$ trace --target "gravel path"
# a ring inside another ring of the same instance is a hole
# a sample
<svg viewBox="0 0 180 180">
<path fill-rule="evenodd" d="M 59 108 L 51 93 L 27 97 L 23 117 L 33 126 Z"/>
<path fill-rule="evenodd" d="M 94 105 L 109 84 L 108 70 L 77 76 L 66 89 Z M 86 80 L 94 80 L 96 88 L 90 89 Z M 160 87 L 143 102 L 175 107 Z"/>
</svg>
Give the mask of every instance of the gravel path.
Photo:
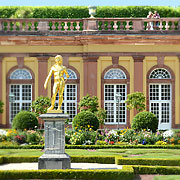
<svg viewBox="0 0 180 180">
<path fill-rule="evenodd" d="M 121 165 L 111 164 L 106 164 L 90 163 L 71 163 L 71 169 L 122 169 L 122 166 Z M 0 165 L 0 170 L 38 170 L 38 163 L 9 163 L 11 164 L 6 164 Z"/>
</svg>

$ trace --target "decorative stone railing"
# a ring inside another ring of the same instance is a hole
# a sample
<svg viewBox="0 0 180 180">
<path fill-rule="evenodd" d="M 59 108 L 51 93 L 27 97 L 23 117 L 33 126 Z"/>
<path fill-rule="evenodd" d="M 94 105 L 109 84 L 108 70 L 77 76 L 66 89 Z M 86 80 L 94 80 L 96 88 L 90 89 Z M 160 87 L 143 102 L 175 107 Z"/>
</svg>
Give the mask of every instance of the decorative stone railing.
<svg viewBox="0 0 180 180">
<path fill-rule="evenodd" d="M 180 29 L 180 18 L 162 18 L 158 19 L 136 18 L 97 18 L 75 19 L 7 19 L 1 18 L 0 21 L 0 32 L 6 33 L 15 32 L 19 33 L 26 32 L 24 33 L 35 32 L 39 32 L 37 33 L 44 32 L 49 33 L 53 32 L 62 33 L 70 33 L 75 32 L 80 33 L 90 31 L 109 32 L 107 31 L 120 32 L 124 32 L 128 31 L 127 33 L 131 31 L 133 32 L 142 31 L 140 32 L 153 31 L 179 31 Z"/>
</svg>

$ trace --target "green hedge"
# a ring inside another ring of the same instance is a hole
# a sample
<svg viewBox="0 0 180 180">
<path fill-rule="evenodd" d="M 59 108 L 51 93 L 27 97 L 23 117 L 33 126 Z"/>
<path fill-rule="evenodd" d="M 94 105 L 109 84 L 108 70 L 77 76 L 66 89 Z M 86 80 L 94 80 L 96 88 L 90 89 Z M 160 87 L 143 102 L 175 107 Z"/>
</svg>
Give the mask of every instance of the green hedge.
<svg viewBox="0 0 180 180">
<path fill-rule="evenodd" d="M 180 145 L 173 145 L 175 146 L 169 145 L 66 145 L 65 148 L 68 149 L 116 149 L 114 148 L 119 149 L 135 149 L 133 148 L 137 149 L 141 148 L 148 149 L 154 149 L 152 148 L 157 149 L 180 149 Z"/>
<path fill-rule="evenodd" d="M 10 170 L 6 171 L 0 170 L 0 179 L 89 179 L 108 180 L 110 179 L 117 180 L 121 179 L 126 180 L 132 180 L 134 176 L 134 171 L 132 167 L 124 166 L 123 165 L 123 169 L 113 170 L 115 169 L 107 170 L 74 170 L 70 169 L 62 170 L 18 170 Z"/>
<path fill-rule="evenodd" d="M 65 145 L 65 149 L 180 149 L 180 145 Z M 23 146 L 15 145 L 17 146 L 14 145 L 10 146 L 0 146 L 0 149 L 44 149 L 44 146 L 42 145 L 27 145 Z"/>
<path fill-rule="evenodd" d="M 33 7 L 29 6 L 25 7 L 9 6 L 0 6 L 0 18 L 85 18 L 89 17 L 88 8 L 87 6 L 59 6 L 50 7 L 52 6 L 37 7 Z M 97 9 L 97 13 L 96 17 L 106 18 L 109 17 L 122 17 L 120 18 L 127 17 L 147 17 L 149 11 L 158 11 L 161 17 L 180 17 L 180 7 L 175 7 L 177 8 L 165 6 L 98 6 Z"/>
<path fill-rule="evenodd" d="M 83 163 L 83 162 L 86 163 L 94 163 L 109 164 L 115 164 L 115 157 L 113 156 L 71 156 L 71 162 L 80 163 L 80 162 Z"/>
<path fill-rule="evenodd" d="M 135 158 L 137 159 L 131 158 L 121 158 L 117 157 L 116 160 L 116 164 L 121 165 L 149 165 L 154 166 L 154 165 L 158 166 L 156 165 L 165 166 L 180 166 L 180 159 L 162 159 L 150 158 L 152 159 L 146 158 L 147 159 L 143 158 Z"/>
<path fill-rule="evenodd" d="M 2 157 L 2 162 L 0 161 L 1 164 L 10 163 L 16 163 L 31 162 L 38 162 L 38 158 L 40 157 L 36 156 L 28 156 L 30 157 L 26 156 L 2 156 L 1 159 Z"/>
<path fill-rule="evenodd" d="M 93 163 L 110 164 L 115 164 L 115 156 L 71 156 L 71 162 L 74 163 Z M 38 160 L 39 156 L 19 156 L 21 157 L 17 156 L 1 156 L 0 159 L 0 164 L 9 163 L 14 163 L 31 162 L 38 162 Z"/>
<path fill-rule="evenodd" d="M 176 167 L 172 166 L 174 167 L 158 166 L 132 166 L 134 170 L 135 174 L 162 174 L 166 175 L 173 174 L 178 174 L 176 175 L 180 174 L 180 167 Z"/>
</svg>

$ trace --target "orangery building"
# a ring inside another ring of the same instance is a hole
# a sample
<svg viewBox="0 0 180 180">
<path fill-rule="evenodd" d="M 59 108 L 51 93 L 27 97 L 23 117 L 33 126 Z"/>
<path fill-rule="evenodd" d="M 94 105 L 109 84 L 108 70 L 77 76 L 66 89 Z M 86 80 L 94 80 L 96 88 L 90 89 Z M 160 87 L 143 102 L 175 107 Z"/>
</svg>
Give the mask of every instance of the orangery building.
<svg viewBox="0 0 180 180">
<path fill-rule="evenodd" d="M 125 100 L 128 94 L 138 91 L 143 92 L 146 98 L 146 109 L 154 113 L 159 118 L 159 129 L 180 128 L 180 23 L 180 19 L 174 18 L 158 19 L 160 26 L 153 29 L 144 23 L 148 19 L 138 18 L 131 19 L 132 24 L 128 18 L 108 18 L 104 19 L 100 18 L 86 19 L 43 19 L 39 20 L 31 19 L 0 19 L 0 99 L 4 104 L 4 110 L 0 117 L 0 127 L 11 127 L 13 117 L 21 110 L 28 110 L 31 104 L 40 95 L 51 97 L 53 80 L 48 84 L 48 88 L 44 90 L 44 83 L 51 66 L 54 64 L 54 57 L 59 54 L 63 56 L 63 63 L 68 69 L 69 78 L 66 83 L 64 92 L 63 111 L 69 113 L 71 121 L 78 112 L 77 106 L 81 98 L 88 93 L 93 96 L 97 96 L 99 100 L 99 106 L 104 108 L 107 112 L 107 117 L 105 121 L 105 126 L 113 129 L 130 127 L 131 122 L 134 116 L 135 112 L 126 110 Z M 117 94 L 121 95 L 120 101 L 118 107 L 116 98 Z M 54 25 L 58 22 L 60 24 L 64 23 L 63 27 Z M 51 27 L 49 21 L 53 22 Z M 170 27 L 168 22 L 172 22 Z M 35 21 L 39 22 L 35 25 Z M 162 22 L 166 22 L 165 26 Z"/>
</svg>

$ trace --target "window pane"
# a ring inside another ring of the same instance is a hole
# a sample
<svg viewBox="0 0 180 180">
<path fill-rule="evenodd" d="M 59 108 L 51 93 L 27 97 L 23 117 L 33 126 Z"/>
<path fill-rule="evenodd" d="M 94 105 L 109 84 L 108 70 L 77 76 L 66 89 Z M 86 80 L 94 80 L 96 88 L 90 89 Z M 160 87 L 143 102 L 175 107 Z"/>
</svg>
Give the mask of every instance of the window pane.
<svg viewBox="0 0 180 180">
<path fill-rule="evenodd" d="M 116 107 L 116 122 L 123 123 L 127 122 L 126 121 L 126 104 L 124 103 L 120 103 L 119 106 L 117 102 Z"/>
<path fill-rule="evenodd" d="M 159 119 L 159 103 L 151 103 L 151 112 L 155 114 L 158 119 Z"/>
<path fill-rule="evenodd" d="M 169 123 L 170 119 L 170 104 L 168 103 L 162 103 L 161 112 L 162 110 L 162 114 L 161 117 L 162 115 L 161 122 L 162 123 Z"/>
<path fill-rule="evenodd" d="M 153 85 L 155 84 L 152 85 L 151 83 L 149 91 L 150 99 L 151 100 L 159 100 L 159 85 Z"/>
<path fill-rule="evenodd" d="M 161 100 L 170 100 L 171 98 L 170 85 L 164 84 L 165 85 L 161 85 Z"/>
<path fill-rule="evenodd" d="M 20 112 L 20 103 L 10 103 L 10 111 L 11 109 L 10 117 L 10 121 L 11 123 L 13 119 L 16 115 L 16 114 Z"/>
<path fill-rule="evenodd" d="M 120 93 L 121 97 L 121 101 L 125 101 L 126 99 L 126 85 L 124 84 L 120 84 L 122 85 L 117 85 L 116 88 L 116 93 Z"/>
<path fill-rule="evenodd" d="M 114 122 L 114 103 L 105 103 L 105 109 L 107 112 L 107 117 L 105 121 L 106 122 L 111 123 L 109 122 Z"/>
<path fill-rule="evenodd" d="M 114 100 L 114 85 L 105 85 L 105 96 L 104 94 L 105 100 Z"/>
<path fill-rule="evenodd" d="M 31 85 L 22 85 L 22 100 L 31 100 L 32 96 L 31 98 Z"/>
</svg>

